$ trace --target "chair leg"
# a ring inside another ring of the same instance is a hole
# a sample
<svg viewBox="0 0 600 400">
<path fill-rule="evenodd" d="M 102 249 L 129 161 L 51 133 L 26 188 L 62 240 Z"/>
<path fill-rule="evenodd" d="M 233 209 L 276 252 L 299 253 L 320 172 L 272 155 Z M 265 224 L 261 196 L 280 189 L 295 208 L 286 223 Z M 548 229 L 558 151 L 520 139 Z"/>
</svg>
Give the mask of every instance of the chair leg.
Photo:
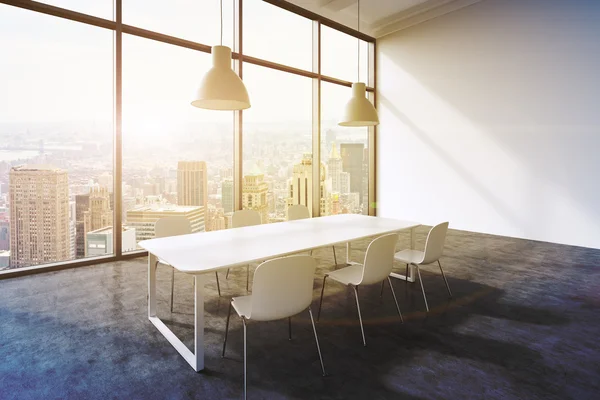
<svg viewBox="0 0 600 400">
<path fill-rule="evenodd" d="M 318 310 L 317 323 L 320 319 L 321 309 L 322 307 L 323 297 L 325 285 L 326 280 L 328 276 L 326 274 L 323 279 L 322 289 L 320 299 L 319 308 Z"/>
<path fill-rule="evenodd" d="M 243 316 L 242 318 L 243 324 L 244 346 L 244 400 L 248 399 L 247 398 L 247 335 L 246 320 Z"/>
<path fill-rule="evenodd" d="M 221 297 L 221 292 L 220 288 L 219 277 L 217 271 L 215 271 L 215 274 L 217 286 L 218 292 L 218 296 Z"/>
<path fill-rule="evenodd" d="M 421 276 L 419 266 L 415 264 L 417 271 L 424 298 L 424 300 L 426 307 L 427 312 L 429 312 L 429 309 L 427 301 L 425 292 L 424 287 Z"/>
<path fill-rule="evenodd" d="M 403 317 L 400 310 L 395 292 L 392 285 L 392 282 L 389 276 L 387 277 L 388 281 L 396 306 L 398 312 L 401 319 L 402 323 L 404 322 Z M 382 286 L 383 288 L 383 285 Z"/>
<path fill-rule="evenodd" d="M 226 321 L 226 325 L 225 334 L 222 352 L 222 357 L 226 356 L 225 355 L 225 352 L 228 335 L 228 330 L 231 312 L 232 310 L 232 302 L 230 302 L 229 306 L 228 313 Z"/>
<path fill-rule="evenodd" d="M 337 270 L 337 259 L 336 255 L 335 246 L 332 246 L 333 253 L 334 259 L 335 270 L 336 268 Z"/>
<path fill-rule="evenodd" d="M 227 281 L 230 271 L 230 270 L 228 267 L 226 274 L 226 279 Z"/>
<path fill-rule="evenodd" d="M 312 256 L 313 252 L 312 248 L 309 253 L 310 256 Z"/>
<path fill-rule="evenodd" d="M 247 282 L 246 289 L 248 293 L 249 291 L 249 269 L 250 265 L 248 263 L 247 268 Z"/>
<path fill-rule="evenodd" d="M 406 275 L 405 283 L 408 288 L 409 269 L 409 265 L 407 262 L 406 267 L 406 272 L 405 277 Z"/>
<path fill-rule="evenodd" d="M 355 286 L 351 285 L 354 290 L 356 301 L 359 319 L 362 337 L 363 341 L 363 345 L 366 346 L 366 341 L 364 331 L 361 314 L 360 309 L 359 301 L 358 296 L 358 290 L 357 286 Z"/>
<path fill-rule="evenodd" d="M 291 317 L 288 317 L 288 323 L 289 337 L 290 342 L 292 339 L 292 332 Z"/>
<path fill-rule="evenodd" d="M 323 375 L 324 376 L 326 376 L 326 371 L 325 373 L 324 365 L 320 348 L 316 329 L 314 320 L 310 306 L 309 306 L 308 310 L 310 316 L 316 343 L 317 348 L 321 364 Z"/>
<path fill-rule="evenodd" d="M 439 260 L 437 261 L 439 266 L 444 280 L 447 288 L 448 294 L 449 292 L 449 297 L 451 298 L 453 297 L 449 286 L 448 282 L 441 265 L 440 261 Z"/>
<path fill-rule="evenodd" d="M 171 267 L 172 272 L 171 289 L 171 300 L 170 304 L 171 314 L 173 311 L 174 291 L 174 275 L 175 277 L 174 271 L 174 267 Z"/>
</svg>

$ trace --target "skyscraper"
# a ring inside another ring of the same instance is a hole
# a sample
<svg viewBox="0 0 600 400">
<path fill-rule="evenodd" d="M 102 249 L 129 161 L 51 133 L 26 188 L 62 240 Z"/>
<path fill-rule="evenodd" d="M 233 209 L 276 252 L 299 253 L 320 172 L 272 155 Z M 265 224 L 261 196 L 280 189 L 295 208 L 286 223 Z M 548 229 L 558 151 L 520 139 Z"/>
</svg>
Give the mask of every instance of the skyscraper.
<svg viewBox="0 0 600 400">
<path fill-rule="evenodd" d="M 264 180 L 264 175 L 256 169 L 248 175 L 244 176 L 242 203 L 243 209 L 248 209 L 258 211 L 261 215 L 262 223 L 269 223 L 268 212 L 268 185 Z"/>
<path fill-rule="evenodd" d="M 9 175 L 10 211 L 10 266 L 15 268 L 66 260 L 70 258 L 69 199 L 67 171 L 47 165 L 24 165 L 11 168 Z"/>
<path fill-rule="evenodd" d="M 300 163 L 294 165 L 293 172 L 293 177 L 288 181 L 289 189 L 289 197 L 287 203 L 287 207 L 298 204 L 307 206 L 312 216 L 313 199 L 312 178 L 312 154 L 305 153 Z M 320 211 L 321 215 L 329 215 L 331 211 L 331 198 L 329 194 L 330 190 L 326 186 L 326 176 L 325 165 L 321 162 L 320 203 Z"/>
<path fill-rule="evenodd" d="M 234 206 L 234 186 L 233 179 L 227 178 L 222 181 L 222 185 L 221 189 L 222 191 L 221 196 L 222 206 L 224 210 L 224 213 L 229 213 L 233 212 Z"/>
<path fill-rule="evenodd" d="M 340 179 L 339 192 L 341 194 L 345 194 L 350 193 L 350 173 L 346 172 L 341 172 L 340 174 L 339 181 Z"/>
<path fill-rule="evenodd" d="M 202 161 L 179 161 L 177 172 L 177 191 L 178 199 L 177 204 L 184 206 L 199 206 L 206 207 L 208 198 L 207 179 L 207 171 L 206 162 Z"/>
<path fill-rule="evenodd" d="M 332 147 L 328 161 L 328 175 L 331 180 L 331 188 L 332 192 L 341 193 L 341 173 L 343 172 L 342 163 L 342 159 L 338 152 L 336 142 L 332 142 Z"/>
<path fill-rule="evenodd" d="M 343 171 L 350 173 L 350 192 L 359 193 L 359 199 L 363 199 L 363 162 L 365 145 L 361 143 L 342 143 L 340 146 L 341 151 L 342 165 Z"/>
<path fill-rule="evenodd" d="M 3 217 L 0 217 L 0 251 L 7 250 L 11 249 L 10 248 L 10 224 L 8 219 L 4 219 Z"/>
<path fill-rule="evenodd" d="M 69 200 L 69 219 L 70 241 L 70 258 L 75 260 L 76 256 L 76 202 L 73 200 Z"/>
<path fill-rule="evenodd" d="M 81 258 L 85 257 L 85 240 L 84 217 L 84 213 L 89 210 L 89 201 L 90 197 L 89 193 L 87 194 L 81 194 L 75 196 L 76 209 L 76 217 L 75 215 L 76 223 L 75 222 L 76 236 L 75 242 L 76 249 L 76 258 Z"/>
<path fill-rule="evenodd" d="M 89 196 L 89 206 L 88 210 L 84 212 L 84 228 L 83 232 L 85 240 L 87 240 L 87 232 L 94 231 L 113 225 L 113 215 L 110 203 L 110 195 L 107 188 L 101 187 L 95 187 L 91 189 Z M 88 247 L 86 242 L 84 243 L 86 251 Z M 87 252 L 85 255 L 88 256 Z"/>
</svg>

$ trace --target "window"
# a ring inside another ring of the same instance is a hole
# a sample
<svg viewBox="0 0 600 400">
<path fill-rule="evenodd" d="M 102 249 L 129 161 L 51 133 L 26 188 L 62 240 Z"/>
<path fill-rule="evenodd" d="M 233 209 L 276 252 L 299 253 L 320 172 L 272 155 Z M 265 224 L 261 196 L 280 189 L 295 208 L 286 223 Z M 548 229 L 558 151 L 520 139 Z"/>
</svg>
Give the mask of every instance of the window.
<svg viewBox="0 0 600 400">
<path fill-rule="evenodd" d="M 255 209 L 261 213 L 263 220 L 271 222 L 286 220 L 288 205 L 297 204 L 296 197 L 290 198 L 291 187 L 296 183 L 293 179 L 312 180 L 312 79 L 249 64 L 244 64 L 244 80 L 251 97 L 252 107 L 244 112 L 243 129 L 244 137 L 243 146 L 243 193 L 253 194 L 252 205 L 243 203 L 243 208 Z M 296 191 L 302 190 L 300 203 L 312 207 L 312 200 L 304 190 L 296 185 Z"/>
<path fill-rule="evenodd" d="M 78 12 L 109 20 L 114 20 L 115 11 L 114 6 L 115 0 L 95 0 L 91 1 L 71 0 L 39 0 L 40 2 L 66 9 Z M 126 3 L 128 0 L 124 0 Z"/>
<path fill-rule="evenodd" d="M 343 109 L 340 105 L 344 105 L 351 96 L 351 88 L 329 83 L 322 83 L 321 156 L 321 160 L 326 166 L 328 184 L 331 186 L 331 205 L 330 212 L 323 215 L 346 213 L 357 213 L 368 214 L 368 127 L 341 127 L 337 125 Z"/>
<path fill-rule="evenodd" d="M 190 105 L 194 92 L 193 88 L 198 85 L 203 75 L 211 67 L 211 58 L 209 54 L 124 34 L 123 46 L 123 223 L 126 228 L 135 229 L 136 242 L 154 237 L 154 223 L 161 217 L 172 215 L 186 216 L 190 221 L 193 231 L 207 231 L 224 229 L 226 225 L 226 213 L 232 212 L 233 193 L 232 186 L 227 186 L 233 175 L 233 112 L 216 112 L 199 109 Z"/>
<path fill-rule="evenodd" d="M 139 250 L 138 241 L 154 237 L 157 219 L 178 214 L 189 219 L 193 232 L 228 229 L 235 208 L 259 210 L 264 222 L 286 221 L 289 205 L 305 204 L 313 215 L 368 212 L 369 175 L 368 128 L 342 128 L 336 124 L 352 90 L 343 82 L 331 83 L 318 79 L 319 71 L 313 71 L 314 61 L 320 61 L 322 75 L 344 81 L 368 81 L 369 42 L 360 41 L 360 61 L 357 38 L 321 24 L 321 60 L 316 60 L 313 31 L 319 22 L 260 0 L 224 0 L 222 13 L 218 1 L 101 0 L 95 1 L 45 0 L 0 6 L 0 52 L 11 55 L 0 60 L 0 270 L 112 254 L 116 235 L 123 240 L 114 255 L 118 260 L 125 252 Z M 243 76 L 253 107 L 242 112 L 200 110 L 189 105 L 195 90 L 212 62 L 207 47 L 221 43 L 232 48 L 241 21 Z M 94 26 L 98 20 L 76 16 L 74 12 L 113 21 Z M 312 117 L 321 109 L 321 132 Z M 312 156 L 316 146 L 321 151 L 318 166 Z M 121 145 L 118 158 L 113 160 L 114 144 Z M 122 13 L 122 27 L 114 17 Z M 322 143 L 312 143 L 318 133 Z"/>
<path fill-rule="evenodd" d="M 313 21 L 259 0 L 246 0 L 243 7 L 244 17 L 243 21 L 244 33 L 243 52 L 247 55 L 310 71 L 312 70 L 312 31 Z"/>
<path fill-rule="evenodd" d="M 0 58 L 0 110 L 0 224 L 9 225 L 9 248 L 0 250 L 10 250 L 10 267 L 14 268 L 59 262 L 88 256 L 86 236 L 89 232 L 113 225 L 112 189 L 113 169 L 112 149 L 113 140 L 113 31 L 49 16 L 9 6 L 0 5 L 0 53 L 10 56 Z M 99 206 L 92 206 L 89 199 L 103 196 L 106 201 Z"/>
<path fill-rule="evenodd" d="M 321 62 L 322 74 L 351 82 L 356 82 L 358 77 L 358 71 L 360 66 L 360 81 L 368 84 L 368 43 L 349 35 L 322 25 L 321 32 L 322 39 L 321 44 L 321 52 L 322 58 Z M 360 41 L 360 61 L 358 51 L 359 43 Z"/>
<path fill-rule="evenodd" d="M 221 12 L 218 0 L 172 0 L 168 1 L 160 0 L 123 0 L 123 23 L 156 32 L 212 46 L 220 43 L 221 28 L 220 24 Z M 233 49 L 233 0 L 223 0 L 223 25 L 222 29 L 223 35 L 223 44 Z"/>
</svg>

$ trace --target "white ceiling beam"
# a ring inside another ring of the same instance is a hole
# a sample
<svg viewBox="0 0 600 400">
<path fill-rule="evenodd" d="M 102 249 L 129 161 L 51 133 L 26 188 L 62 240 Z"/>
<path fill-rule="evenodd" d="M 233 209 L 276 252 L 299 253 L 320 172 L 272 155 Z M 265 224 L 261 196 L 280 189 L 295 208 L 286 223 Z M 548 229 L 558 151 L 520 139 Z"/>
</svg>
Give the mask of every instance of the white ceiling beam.
<svg viewBox="0 0 600 400">
<path fill-rule="evenodd" d="M 329 10 L 334 11 L 340 11 L 344 9 L 349 7 L 354 4 L 357 3 L 357 0 L 321 0 L 320 3 L 321 7 L 323 7 Z"/>
<path fill-rule="evenodd" d="M 371 25 L 371 34 L 377 38 L 396 32 L 427 21 L 472 5 L 482 0 L 430 0 L 426 2 L 385 18 Z"/>
</svg>

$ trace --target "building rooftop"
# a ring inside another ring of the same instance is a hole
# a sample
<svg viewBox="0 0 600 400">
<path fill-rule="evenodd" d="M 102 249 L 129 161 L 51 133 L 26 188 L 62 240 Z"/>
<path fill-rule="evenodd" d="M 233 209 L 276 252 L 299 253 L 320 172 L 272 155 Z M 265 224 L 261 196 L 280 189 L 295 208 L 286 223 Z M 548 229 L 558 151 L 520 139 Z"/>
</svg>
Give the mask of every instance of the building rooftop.
<svg viewBox="0 0 600 400">
<path fill-rule="evenodd" d="M 184 206 L 169 204 L 154 204 L 152 205 L 148 205 L 138 206 L 128 211 L 129 212 L 162 212 L 160 213 L 170 212 L 177 213 L 194 211 L 198 209 L 202 209 L 202 206 Z"/>
<path fill-rule="evenodd" d="M 23 165 L 15 166 L 11 168 L 11 170 L 18 171 L 53 171 L 66 172 L 66 171 L 62 169 L 49 164 L 25 164 Z"/>
<path fill-rule="evenodd" d="M 112 234 L 113 230 L 113 227 L 111 226 L 103 228 L 88 232 L 87 234 Z M 134 228 L 125 226 L 121 229 L 124 231 L 134 230 Z"/>
</svg>

